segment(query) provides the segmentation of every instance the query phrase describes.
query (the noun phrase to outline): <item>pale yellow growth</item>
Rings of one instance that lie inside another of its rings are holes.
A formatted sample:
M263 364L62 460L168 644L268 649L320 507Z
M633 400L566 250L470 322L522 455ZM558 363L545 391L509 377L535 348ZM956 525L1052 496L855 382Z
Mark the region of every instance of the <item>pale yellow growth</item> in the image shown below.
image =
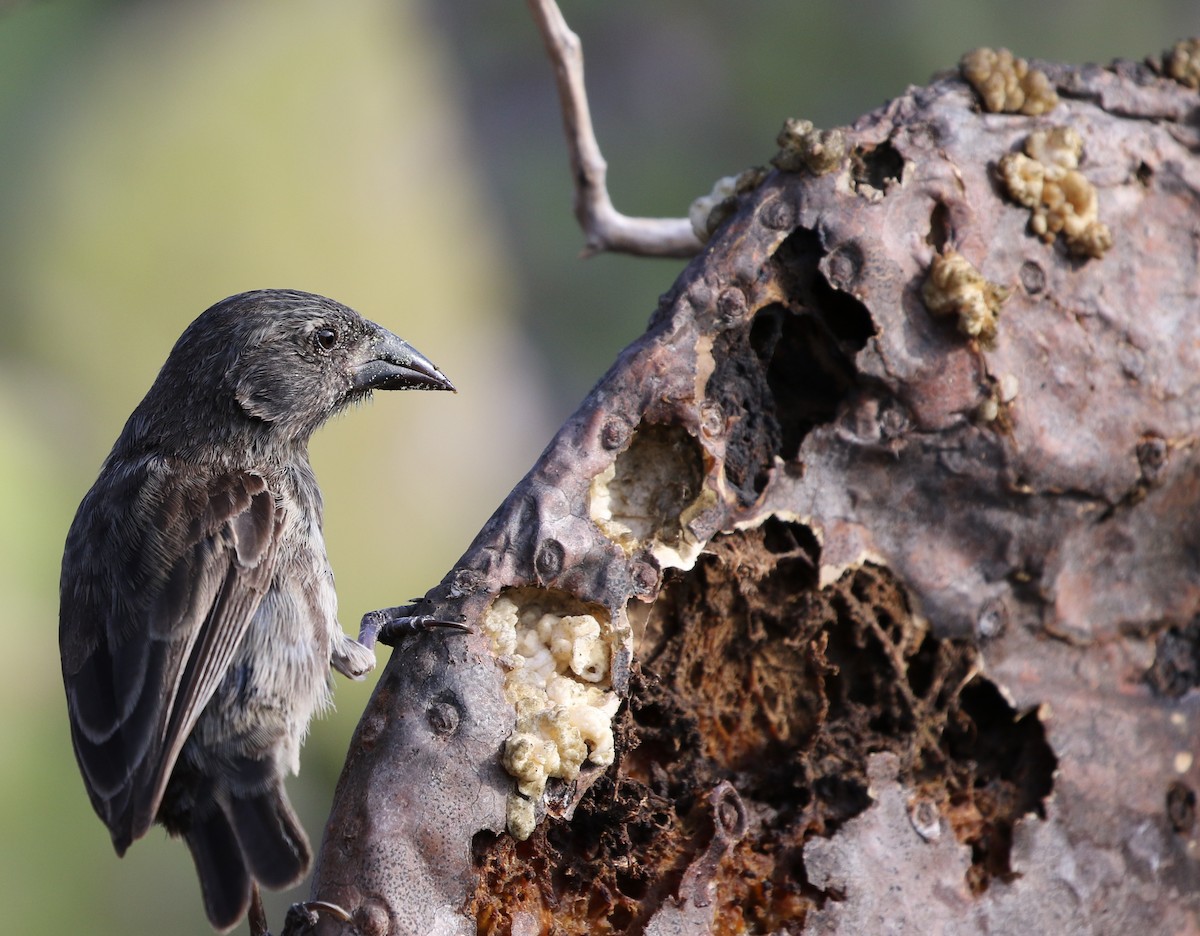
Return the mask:
M590 613L562 613L564 602L531 589L500 594L483 618L483 628L506 671L504 693L516 710L516 725L505 746L501 762L516 780L519 796L509 797L508 822L510 832L519 839L527 838L533 829L535 812L533 802L540 800L550 779L576 780L585 761L602 767L612 763L615 752L611 722L620 702L611 688L609 665L614 637L606 619Z
M639 541L638 532L648 537L651 531L649 525L639 525L639 529L635 531L633 524L617 516L613 506L614 494L613 482L616 477L616 463L614 462L594 477L591 484L589 494L589 508L591 518L606 536L622 547L626 553L631 553L637 548Z
M817 176L826 173L838 167L846 157L847 146L844 134L841 130L816 130L811 121L789 118L778 135L776 141L780 149L771 162L782 171L797 172L806 168Z
M532 834L536 827L536 811L534 803L530 800L516 793L511 793L507 799L507 827L514 838L520 841L527 840Z
M1084 145L1082 137L1072 127L1061 126L1034 131L1027 137L1024 147L1026 154L1031 158L1047 166L1056 166L1067 171L1077 169Z
M1006 373L996 378L991 388L990 394L977 408L975 414L978 422L986 424L995 422L1003 414L1011 411L1012 405L1016 399L1019 391L1019 380L1014 374Z
M930 311L937 315L956 315L960 332L968 336L990 341L995 338L999 308L1011 292L1008 288L989 282L964 256L952 249L943 254L935 255L922 291L923 300Z
M1060 233L1072 253L1099 258L1112 246L1112 236L1108 226L1099 220L1098 196L1095 188L1078 169L1084 143L1079 134L1069 126L1033 131L1025 141L1023 153L1009 153L999 161L999 175L1009 195L1017 202L1031 209L1031 229L1046 242L1053 242Z
M1176 43L1164 56L1163 69L1166 74L1181 84L1194 89L1200 89L1200 38L1190 38Z
M971 84L981 99L986 110L995 113L1019 113L1031 116L1047 113L1058 104L1058 95L1044 72L1029 66L1026 60L1017 58L1006 48L996 49L981 47L965 54L959 63L964 77Z
M1018 378L1013 374L1007 373L1000 376L997 382L997 397L1000 402L1006 404L1010 403L1016 399L1019 391L1019 383Z
M629 555L643 548L651 552L662 567L689 569L693 566L704 544L693 532L690 525L702 512L716 504L716 494L702 486L702 466L693 441L683 430L674 431L651 425L638 430L626 451L593 478L589 493L589 516L601 531Z

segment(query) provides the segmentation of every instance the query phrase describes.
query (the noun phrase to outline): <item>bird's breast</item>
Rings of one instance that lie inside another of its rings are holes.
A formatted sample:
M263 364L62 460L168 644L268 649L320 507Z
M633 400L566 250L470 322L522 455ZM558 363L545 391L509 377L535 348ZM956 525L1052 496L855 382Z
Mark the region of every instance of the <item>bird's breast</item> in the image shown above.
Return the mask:
M276 748L281 766L296 773L299 768L299 749L312 717L328 705L331 698L330 658L332 642L341 632L337 619L337 598L318 520L300 514L291 516L281 535L275 573L213 703L222 712L219 720L206 711L198 728L210 743L252 743ZM228 734L223 740L212 736L213 731Z

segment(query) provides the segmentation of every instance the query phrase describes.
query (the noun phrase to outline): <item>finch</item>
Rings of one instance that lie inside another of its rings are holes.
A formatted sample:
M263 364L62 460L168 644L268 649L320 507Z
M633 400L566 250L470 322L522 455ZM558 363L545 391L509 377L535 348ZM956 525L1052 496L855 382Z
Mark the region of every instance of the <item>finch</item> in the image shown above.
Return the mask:
M311 718L329 703L332 669L359 680L374 667L373 632L356 641L341 630L332 575L322 535L322 499L308 456L308 439L331 415L381 389L455 389L433 364L401 339L336 301L300 291L264 290L235 295L206 310L184 331L145 397L133 412L76 514L65 544L60 587L60 651L74 751L93 806L107 826L119 856L156 821L186 842L195 862L208 920L220 931L233 927L246 913L254 887L291 887L308 872L312 850L284 789L284 777L299 770L299 750Z

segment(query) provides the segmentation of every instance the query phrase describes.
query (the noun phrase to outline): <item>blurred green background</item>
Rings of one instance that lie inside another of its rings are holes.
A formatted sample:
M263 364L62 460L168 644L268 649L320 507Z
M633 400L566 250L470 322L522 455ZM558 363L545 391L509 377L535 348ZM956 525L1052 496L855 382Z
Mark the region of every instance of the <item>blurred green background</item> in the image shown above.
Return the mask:
M328 539L346 628L355 632L360 613L420 595L441 577L619 349L637 335L681 264L603 256L581 263L554 89L540 43L520 0L286 0L0 2L0 587L6 675L0 687L0 931L13 934L208 933L187 851L156 830L119 862L87 801L70 752L55 646L58 561L70 517L121 427L184 326L210 303L244 289L284 285L333 295L406 337L453 377L460 394L388 395L330 425L315 439L312 456L326 496ZM782 118L802 115L825 127L847 122L983 44L1008 45L1020 55L1078 61L1142 58L1200 30L1195 2L976 2L815 3L792 0L578 0L563 7L585 44L595 117L615 202L626 213L678 215L718 177L769 159ZM349 736L370 687L338 680L338 712L314 725L301 774L289 787L316 840ZM269 904L276 926L300 889Z

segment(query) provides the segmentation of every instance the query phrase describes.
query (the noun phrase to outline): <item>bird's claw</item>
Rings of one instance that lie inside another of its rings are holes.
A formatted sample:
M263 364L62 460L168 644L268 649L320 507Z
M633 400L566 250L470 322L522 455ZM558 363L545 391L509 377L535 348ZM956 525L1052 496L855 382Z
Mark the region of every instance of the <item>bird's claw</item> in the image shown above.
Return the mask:
M389 645L394 645L399 639L436 628L446 628L465 632L470 629L463 620L451 620L431 614L407 614L408 607L399 607L369 612L362 617L358 642L367 647L373 647L377 641Z
M327 901L314 900L292 904L287 912L281 936L304 936L313 932L319 921L319 916L323 913L345 923L350 923L354 920L350 913L338 905Z

